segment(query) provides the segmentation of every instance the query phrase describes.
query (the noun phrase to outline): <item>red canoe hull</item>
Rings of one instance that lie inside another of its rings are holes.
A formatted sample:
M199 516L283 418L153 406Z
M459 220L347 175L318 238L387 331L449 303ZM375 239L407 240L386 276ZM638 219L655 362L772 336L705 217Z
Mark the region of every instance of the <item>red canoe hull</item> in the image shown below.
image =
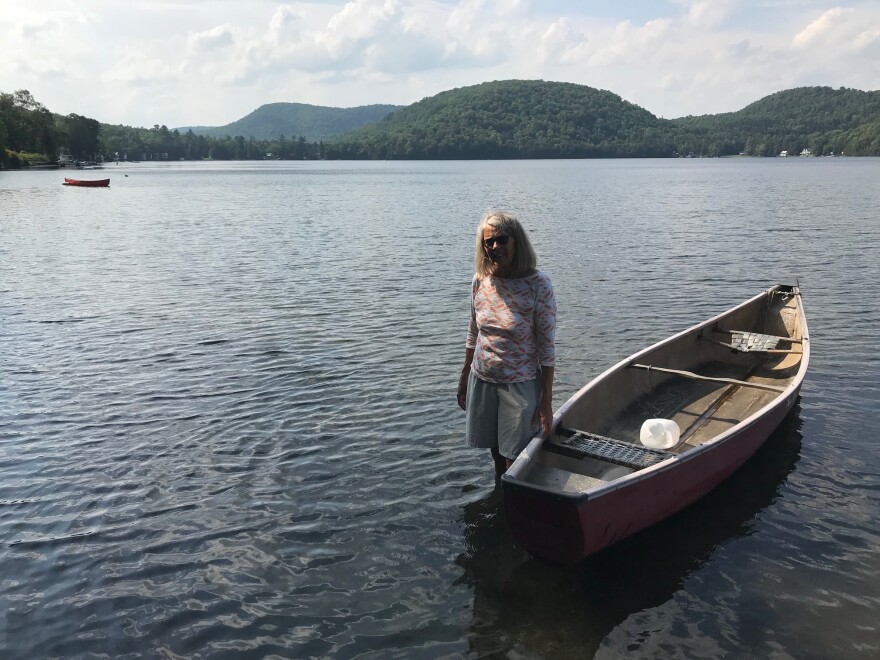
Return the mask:
M525 488L519 488L515 482L505 483L504 495L507 518L520 543L532 554L560 564L570 564L597 552L661 521L706 495L729 476L757 451L790 410L797 398L797 390L752 425L672 468L658 472L650 477L592 498L571 498Z
M111 179L91 180L80 180L65 178L63 185L81 187L108 187Z
M638 410L631 401L660 401L664 398L662 374L642 375L636 368L645 362L660 367L676 366L675 357L684 362L676 373L710 381L719 379L694 374L696 364L712 365L724 359L757 375L753 384L739 378L711 385L724 395L711 400L704 392L691 396L685 385L675 382L675 398L694 425L693 439L704 432L706 437L650 466L605 476L603 464L595 455L572 458L551 451L554 446L537 435L502 478L506 517L519 544L535 556L560 564L572 564L659 522L705 496L747 461L761 446L795 405L809 361L809 339L799 289L780 286L623 360L587 385L556 412L553 434L562 427L578 429L586 427L611 407L609 428L638 430L641 419L627 411ZM767 350L766 367L751 366L749 351L731 351L729 345L713 339L725 327L748 329L748 319L765 324L778 319L777 334L783 333L783 316L787 330L794 336L794 350ZM643 388L621 404L614 402ZM638 447L638 441L632 440L626 447Z

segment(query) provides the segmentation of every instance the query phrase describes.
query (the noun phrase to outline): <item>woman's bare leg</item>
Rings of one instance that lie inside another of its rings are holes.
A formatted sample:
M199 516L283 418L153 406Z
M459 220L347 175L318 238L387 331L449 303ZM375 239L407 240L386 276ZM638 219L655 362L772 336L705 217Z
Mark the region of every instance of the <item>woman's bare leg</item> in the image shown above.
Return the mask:
M508 459L499 453L497 446L490 449L494 463L496 476L501 476L508 469L513 462Z

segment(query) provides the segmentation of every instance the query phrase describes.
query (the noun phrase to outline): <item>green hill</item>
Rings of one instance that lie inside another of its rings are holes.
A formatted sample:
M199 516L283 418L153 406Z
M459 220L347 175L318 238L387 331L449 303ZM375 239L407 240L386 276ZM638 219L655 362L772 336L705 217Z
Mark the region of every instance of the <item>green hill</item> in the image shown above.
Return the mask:
M775 156L784 149L794 154L807 147L816 155L833 152L855 155L880 155L880 91L867 92L855 89L822 87L803 87L778 92L763 98L736 112L699 116L692 116L671 120L678 143L691 142L702 144L698 148L702 153L722 155L743 152L749 155Z
M772 157L784 150L793 155L806 148L816 155L880 156L880 92L826 87L797 88L772 94L736 112L664 120L610 92L570 83L510 80L448 90L406 107L380 105L346 109L283 103L265 105L234 124L209 130L220 137L155 125L151 129L108 125L80 115L56 116L24 90L0 94L0 165L17 168L30 161L21 152L52 161L62 148L78 158L91 159L122 157L169 160L228 159L447 159L720 156L741 154Z
M225 126L215 127L196 126L179 128L180 133L191 129L195 134L216 137L236 136L251 137L261 140L277 139L282 136L289 138L304 137L309 141L315 142L348 132L363 125L380 121L387 115L400 107L392 105L372 105L349 108L327 107L296 103L273 103L264 105L242 118Z
M328 157L351 158L513 158L670 156L675 148L667 138L667 122L610 92L570 83L513 80L492 82L446 91L399 110L378 124L365 126L339 138L328 150Z
M328 149L328 158L416 159L637 157L752 155L777 156L783 149L793 154L809 148L814 154L880 155L880 93L822 87L798 88L770 95L737 112L669 120L661 119L612 93L569 83L515 80L494 82L446 91L395 112L380 123L362 127L337 139Z

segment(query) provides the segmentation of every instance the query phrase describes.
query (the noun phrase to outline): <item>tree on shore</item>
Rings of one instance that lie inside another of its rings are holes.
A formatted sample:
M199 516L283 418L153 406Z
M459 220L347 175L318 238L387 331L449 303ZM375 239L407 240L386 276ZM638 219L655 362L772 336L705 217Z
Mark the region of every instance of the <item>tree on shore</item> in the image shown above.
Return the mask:
M35 100L28 90L22 89L12 93L0 93L0 121L4 122L6 133L5 147L20 152L43 153L53 153L57 144L57 129L54 116L45 106Z
M5 124L2 118L0 118L0 161L2 161L5 152L7 141L7 134Z
M69 114L63 122L67 144L71 154L78 158L94 160L100 152L99 138L100 132L100 123L93 119L75 114Z

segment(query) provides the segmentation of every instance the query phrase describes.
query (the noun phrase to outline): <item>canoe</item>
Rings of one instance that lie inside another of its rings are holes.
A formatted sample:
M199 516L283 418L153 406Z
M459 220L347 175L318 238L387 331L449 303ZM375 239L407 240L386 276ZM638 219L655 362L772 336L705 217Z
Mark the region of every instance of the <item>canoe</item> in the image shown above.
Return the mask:
M89 180L80 180L67 178L65 177L63 185L83 187L108 187L111 179Z
M572 564L662 520L705 495L743 464L762 444L795 404L808 366L810 352L808 330L798 285L776 285L735 307L626 358L584 386L555 413L549 436L533 438L501 479L507 522L520 545L535 556L559 564Z

